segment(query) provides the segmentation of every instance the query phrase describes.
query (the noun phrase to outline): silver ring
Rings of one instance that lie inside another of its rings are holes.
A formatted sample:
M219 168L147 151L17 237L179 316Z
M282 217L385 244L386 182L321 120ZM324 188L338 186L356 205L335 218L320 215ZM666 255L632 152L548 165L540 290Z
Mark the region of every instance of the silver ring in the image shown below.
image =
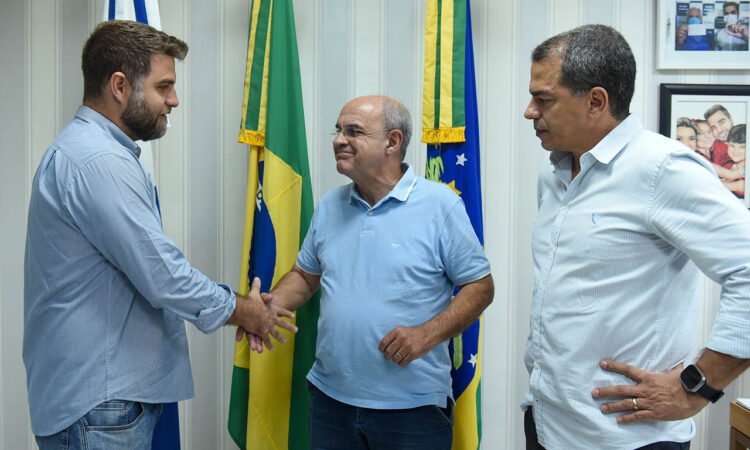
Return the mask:
M632 399L633 409L634 411L638 411L639 409L637 402L637 400L634 396Z

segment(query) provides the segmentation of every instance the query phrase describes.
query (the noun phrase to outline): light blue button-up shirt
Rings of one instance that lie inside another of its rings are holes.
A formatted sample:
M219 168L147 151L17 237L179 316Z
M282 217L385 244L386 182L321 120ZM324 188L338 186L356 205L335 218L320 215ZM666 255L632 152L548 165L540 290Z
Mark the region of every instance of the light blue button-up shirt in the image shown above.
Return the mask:
M535 282L529 332L524 360L530 375L530 388L521 407L532 405L540 442L546 449L631 449L659 441L689 441L695 434L693 421L651 422L622 425L616 423L617 414L603 415L599 405L611 400L594 400L590 393L596 387L635 383L624 376L602 370L597 363L607 357L651 371L666 371L688 358L693 347L702 282L698 269L723 286L720 305L708 348L740 358L750 358L750 213L719 181L709 164L680 143L646 130L632 114L580 159L581 171L571 182L571 154L554 151L540 173L538 188L538 215L532 238Z
M23 359L26 366L32 431L39 436L51 435L67 427L98 404L115 398L153 403L172 402L193 397L193 386L183 319L189 321L206 334L223 325L234 310L235 298L228 286L216 284L190 266L175 244L163 234L154 185L134 153L137 145L113 123L90 108L81 105L73 121L68 124L45 153L33 181L29 210L25 264L25 314Z
M372 207L359 195L353 184L337 188L321 198L296 264L306 272L321 275L322 290L315 362L307 379L331 398L355 406L379 409L397 409L431 405L445 407L451 394L450 362L447 341L440 344L423 357L403 367L385 359L377 347L384 336L397 326L416 326L428 321L444 310L451 301L454 286L479 280L490 273L489 264L474 232L461 199L446 186L416 176L410 167L391 192Z

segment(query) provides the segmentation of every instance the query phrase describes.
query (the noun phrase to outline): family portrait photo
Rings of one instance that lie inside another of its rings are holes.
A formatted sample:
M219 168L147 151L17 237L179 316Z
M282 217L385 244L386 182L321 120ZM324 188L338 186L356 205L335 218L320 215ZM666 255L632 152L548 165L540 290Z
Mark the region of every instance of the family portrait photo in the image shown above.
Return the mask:
M707 85L669 85L663 84L661 88L662 100L662 111L660 119L660 133L679 141L709 161L724 185L749 207L748 200L745 195L747 184L745 176L746 144L746 125L750 109L750 93L747 86Z

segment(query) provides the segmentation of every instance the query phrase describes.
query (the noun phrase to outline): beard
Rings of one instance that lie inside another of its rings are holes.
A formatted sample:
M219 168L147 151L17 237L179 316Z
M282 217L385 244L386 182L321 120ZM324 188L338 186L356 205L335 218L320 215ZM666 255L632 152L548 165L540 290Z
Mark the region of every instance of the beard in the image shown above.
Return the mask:
M157 139L163 136L166 132L166 121L160 121L161 117L161 113L155 112L145 100L140 86L132 92L127 109L123 113L121 117L122 122L126 126L134 133L138 140L147 141Z

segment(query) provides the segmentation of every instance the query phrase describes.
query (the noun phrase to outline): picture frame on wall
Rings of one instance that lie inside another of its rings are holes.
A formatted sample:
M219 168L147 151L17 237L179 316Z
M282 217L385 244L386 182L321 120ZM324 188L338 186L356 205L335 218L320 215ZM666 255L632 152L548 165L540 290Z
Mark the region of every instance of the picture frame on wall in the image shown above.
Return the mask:
M745 176L745 162L747 157L746 142L746 125L750 117L750 85L673 84L660 84L660 93L659 133L667 137L678 140L693 150L711 163L722 183L750 209L750 181Z
M655 34L657 39L657 69L750 69L750 51L748 47L748 34L750 18L750 0L734 1L723 1L657 0L657 29Z

